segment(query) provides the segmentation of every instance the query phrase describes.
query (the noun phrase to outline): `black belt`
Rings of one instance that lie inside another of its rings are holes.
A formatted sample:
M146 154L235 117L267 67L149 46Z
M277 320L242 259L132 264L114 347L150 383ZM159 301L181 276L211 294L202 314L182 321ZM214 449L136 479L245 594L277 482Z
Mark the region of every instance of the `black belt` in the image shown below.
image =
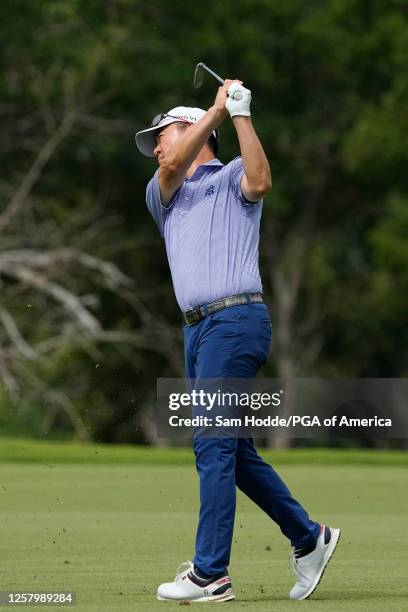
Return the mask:
M253 303L263 303L262 293L249 293L247 294L242 294L231 296L211 302L209 304L198 307L198 308L183 312L183 318L185 323L190 326L195 324L206 317L207 314L210 314L232 306Z

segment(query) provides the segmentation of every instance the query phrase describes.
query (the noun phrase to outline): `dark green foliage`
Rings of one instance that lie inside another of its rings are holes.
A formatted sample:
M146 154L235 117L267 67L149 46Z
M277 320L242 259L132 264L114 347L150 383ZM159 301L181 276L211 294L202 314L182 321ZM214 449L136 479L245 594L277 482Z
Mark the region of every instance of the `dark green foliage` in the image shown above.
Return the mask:
M129 335L119 342L94 339L69 320L58 302L4 274L2 303L14 317L23 337L32 346L67 326L67 340L42 358L29 361L21 355L8 365L21 388L15 394L37 410L34 435L43 435L42 424L49 417L51 430L65 434L73 429L72 417L49 415L49 402L40 400L45 389L55 389L71 401L82 424L74 426L77 436L104 441L147 442L148 436L138 417L153 408L156 377L183 374L181 323L162 242L144 204L144 189L156 165L139 155L132 136L158 113L179 104L210 107L217 85L210 77L197 92L191 85L196 62L205 61L224 77L239 78L253 91L253 119L271 163L274 186L264 205L260 267L276 339L266 375L407 376L408 248L407 186L408 120L406 115L408 30L404 3L357 0L299 1L240 0L199 3L152 1L17 0L1 3L0 142L2 174L0 182L0 217L43 144L49 139L70 111L75 114L72 124L37 178L24 204L2 231L1 254L12 249L54 250L63 247L75 248L115 264L134 284L126 289L112 288L100 272L69 263L52 266L48 276L81 297L90 296L89 309L105 329ZM226 162L239 152L232 124L222 125L220 158ZM1 330L1 346L9 350L10 338Z

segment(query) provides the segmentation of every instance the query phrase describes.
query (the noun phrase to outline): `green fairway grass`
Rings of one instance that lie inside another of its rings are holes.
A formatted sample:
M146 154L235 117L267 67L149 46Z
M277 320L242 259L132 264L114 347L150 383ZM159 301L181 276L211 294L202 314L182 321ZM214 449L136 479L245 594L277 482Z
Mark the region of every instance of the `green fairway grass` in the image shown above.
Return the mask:
M167 449L142 446L97 444L60 441L62 442L0 437L0 462L17 462L109 464L113 465L126 464L181 465L194 465L194 457L190 447ZM325 465L329 464L390 465L399 465L408 467L408 452L402 451L357 449L353 448L348 450L338 449L312 448L296 448L288 450L264 450L262 453L265 460L274 464L310 464Z
M74 590L78 596L74 610L121 611L180 610L179 604L156 601L155 590L160 582L173 579L179 563L192 558L198 507L198 483L188 450L172 451L160 450L160 462L154 452L143 449L145 461L130 461L133 448L123 450L128 461L119 460L123 449L110 447L109 462L91 452L103 453L103 447L82 447L82 460L62 458L64 447L69 456L70 446L47 444L41 453L36 444L37 459L33 460L33 444L22 441L12 441L21 447L16 462L12 462L2 439L0 472L1 569L0 590ZM279 453L276 467L294 494L306 507L314 519L343 528L342 538L320 586L309 601L292 603L286 598L295 578L287 568L289 544L274 523L243 495L239 494L230 571L237 600L224 605L237 610L283 612L301 607L310 611L406 611L408 607L407 505L408 501L408 477L404 453L394 466L385 453L361 452L360 461L349 463L348 451L298 451L297 463L291 450ZM36 610L56 610L61 608L36 606Z

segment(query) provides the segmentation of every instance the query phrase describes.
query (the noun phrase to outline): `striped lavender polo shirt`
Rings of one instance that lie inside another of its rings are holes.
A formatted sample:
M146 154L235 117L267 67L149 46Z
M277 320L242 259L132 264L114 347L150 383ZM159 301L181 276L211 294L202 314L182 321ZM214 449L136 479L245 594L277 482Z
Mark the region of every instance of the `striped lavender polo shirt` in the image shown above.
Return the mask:
M262 210L262 200L256 203L249 203L242 194L240 184L244 171L242 157L237 157L225 166L217 158L198 167L193 176L186 178L167 208L162 205L157 171L148 184L146 192L147 206L164 238L176 297L181 310L185 311L224 297L242 293L263 292L258 264L258 253L260 222Z

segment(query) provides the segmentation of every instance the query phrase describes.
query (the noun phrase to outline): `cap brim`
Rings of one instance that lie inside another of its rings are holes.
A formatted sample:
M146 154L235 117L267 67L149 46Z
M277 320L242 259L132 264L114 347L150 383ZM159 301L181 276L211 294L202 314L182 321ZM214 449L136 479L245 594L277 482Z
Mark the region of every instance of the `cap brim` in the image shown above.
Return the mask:
M155 139L156 133L164 127L170 124L178 121L177 119L168 117L163 120L159 126L154 127L143 130L136 133L135 138L136 143L139 150L142 154L148 157L154 157L154 149L156 145Z
M135 140L138 148L141 153L147 157L154 157L154 149L156 145L155 137L157 132L166 126L176 122L187 123L192 123L189 121L187 121L181 118L170 117L166 117L158 126L139 131L135 135ZM216 139L217 137L217 133L215 129L212 133Z

